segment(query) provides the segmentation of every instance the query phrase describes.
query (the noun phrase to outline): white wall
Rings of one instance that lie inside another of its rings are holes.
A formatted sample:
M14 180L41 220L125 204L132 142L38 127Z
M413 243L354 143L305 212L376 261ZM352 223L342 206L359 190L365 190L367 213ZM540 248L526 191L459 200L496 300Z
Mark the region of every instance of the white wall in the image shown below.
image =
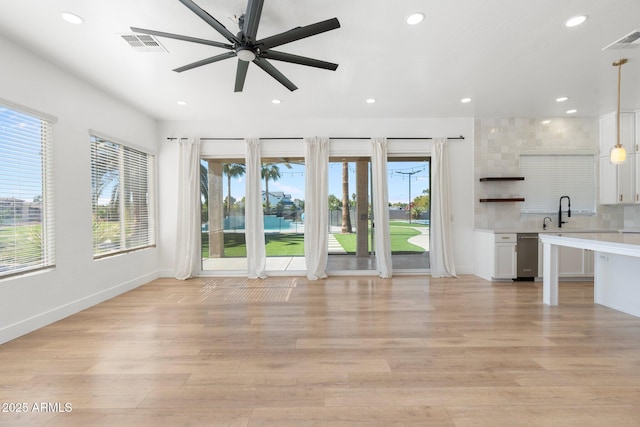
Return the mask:
M188 122L160 122L158 134L161 139L159 163L160 175L160 238L162 275L172 276L175 252L178 148L175 142L165 141L170 137L188 137L192 138L213 137L305 137L314 136L337 137L443 137L464 135L465 140L453 140L449 142L452 176L451 195L454 226L454 253L457 272L463 274L473 273L473 215L473 118L432 119L370 119L348 120L337 119L317 120L288 120L284 118L280 120L196 121ZM203 143L201 152L217 156L244 157L245 145L243 141L211 141ZM304 152L302 140L284 141L263 141L263 155L302 156ZM389 143L389 153L429 154L431 144L424 141L393 141ZM332 154L369 153L368 141L336 140L331 143Z
M154 248L96 261L92 257L92 231L89 128L153 151L157 151L156 122L147 116L108 96L64 71L17 47L12 43L0 37L0 50L3 60L0 69L0 99L56 117L58 122L54 125L54 146L56 225L56 269L49 271L0 280L0 343L7 341L149 281L158 276L158 250Z
M519 196L520 190L519 183L480 183L479 178L489 176L520 176L520 151L532 152L536 151L545 152L571 150L598 150L599 127L597 118L553 118L549 124L543 124L540 119L526 118L480 118L475 120L475 157L474 164L475 174L474 183L476 196L475 202L475 227L481 229L540 229L544 215L520 215L520 203L480 203L478 198L495 196L497 191L502 192L501 196ZM624 226L635 229L640 209L636 207L610 206L597 204L596 215L590 216L574 215L571 219L572 226L596 229L618 229Z

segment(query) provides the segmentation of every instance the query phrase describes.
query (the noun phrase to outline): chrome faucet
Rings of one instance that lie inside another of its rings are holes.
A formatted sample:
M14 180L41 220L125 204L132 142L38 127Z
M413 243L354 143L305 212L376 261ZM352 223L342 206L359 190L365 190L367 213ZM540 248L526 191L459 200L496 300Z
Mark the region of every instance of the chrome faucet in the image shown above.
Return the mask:
M543 219L543 230L546 230L547 226L547 223L546 221L548 218L549 222L552 222L552 219L548 216Z
M559 200L558 221L558 227L561 228L563 223L567 222L562 220L562 201L565 197L568 200L568 204L567 217L571 217L571 206L570 197L568 196L561 196Z

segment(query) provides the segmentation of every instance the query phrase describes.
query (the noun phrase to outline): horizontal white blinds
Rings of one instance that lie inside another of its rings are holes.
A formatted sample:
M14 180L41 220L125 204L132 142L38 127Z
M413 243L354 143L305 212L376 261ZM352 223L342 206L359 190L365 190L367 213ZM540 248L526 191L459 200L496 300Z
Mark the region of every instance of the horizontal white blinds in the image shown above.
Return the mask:
M0 104L0 277L53 266L55 262L53 178L52 152L53 138L53 122L48 118L40 117Z
M558 213L560 196L570 196L572 213L594 214L596 205L596 157L592 154L520 154L520 170L525 179L522 183L522 193L525 200L521 205L521 213ZM567 210L566 200L563 204L563 210Z
M155 245L154 181L155 173L155 161L154 156L118 143L111 142L91 135L93 236L94 258Z

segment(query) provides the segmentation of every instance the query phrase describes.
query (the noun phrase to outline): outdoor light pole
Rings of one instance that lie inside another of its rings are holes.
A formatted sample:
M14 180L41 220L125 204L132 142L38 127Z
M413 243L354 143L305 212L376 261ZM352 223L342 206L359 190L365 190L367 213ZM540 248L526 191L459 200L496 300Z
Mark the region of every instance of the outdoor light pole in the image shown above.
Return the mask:
M411 176L420 172L421 172L419 169L418 171L408 172L404 172L396 171L396 173L403 175L408 175L409 177L409 222L411 225L411 207L412 203L411 194Z

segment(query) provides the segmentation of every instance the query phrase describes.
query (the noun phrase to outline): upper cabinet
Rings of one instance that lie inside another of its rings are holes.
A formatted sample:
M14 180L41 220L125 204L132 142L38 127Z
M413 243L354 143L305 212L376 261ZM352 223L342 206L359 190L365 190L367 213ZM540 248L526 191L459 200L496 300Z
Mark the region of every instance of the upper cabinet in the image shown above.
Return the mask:
M635 112L635 172L635 203L640 203L640 146L640 111Z
M640 189L637 181L640 171L636 172L637 155L640 155L637 149L640 120L640 112L622 112L620 116L620 141L627 153L627 160L619 165L611 164L609 160L610 151L617 143L617 113L614 112L600 117L599 145L600 149L600 204L625 204L638 203L640 198L637 193Z

